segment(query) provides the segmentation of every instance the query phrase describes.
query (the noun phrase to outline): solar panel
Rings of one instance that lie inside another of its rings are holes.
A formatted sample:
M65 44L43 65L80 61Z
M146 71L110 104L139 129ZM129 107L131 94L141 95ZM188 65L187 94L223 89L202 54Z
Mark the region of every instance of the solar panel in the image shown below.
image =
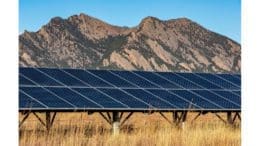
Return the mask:
M206 97L211 101L217 104L222 106L222 107L226 109L231 108L236 109L240 108L240 104L233 101L227 98L222 97L212 93L212 92L204 90L194 90L193 92L201 96ZM221 93L220 95L222 95Z
M48 76L50 78L63 85L64 84L66 86L86 86L85 84L69 75L70 74L67 74L61 70L57 69L50 69L42 68L40 69L36 69L40 72L46 76Z
M207 89L220 89L222 88L218 85L211 83L211 82L204 79L200 77L195 74L191 73L175 73L175 74L180 76L191 82L200 86Z
M53 86L62 86L61 84L45 75L34 68L20 68L19 70L19 74L24 77L27 77L28 80L28 77L33 81L40 85Z
M116 99L115 100L112 96L104 94L104 93L98 91L98 90L91 88L73 88L77 91L83 95L88 96L86 97L90 98L95 101L101 105L105 108L128 108L128 106L120 101Z
M139 87L144 88L160 88L155 84L153 83L148 81L145 79L131 72L127 71L112 71L110 72L118 76L123 78L129 82L131 82Z
M230 100L234 102L239 105L241 105L241 97L229 91L217 90L216 91L212 91L215 93L222 96L222 97L226 97L225 98ZM236 92L235 90L234 92Z
M184 98L190 101L190 102L195 104L196 105L197 105L203 109L222 109L223 107L217 104L206 98L202 98L199 96L193 93L186 90L171 90L171 92ZM190 108L185 108L188 109Z
M19 75L19 85L37 85L35 84L34 83L23 76L21 75Z
M131 95L126 92L125 92L122 90L114 88L115 89L101 88L100 90L105 93L120 101L128 106L129 108L148 109L152 107L149 103L147 103L144 101L136 97Z
M64 71L68 73L76 78L89 85L89 86L96 87L111 87L113 86L107 83L101 79L98 78L83 70L69 69L61 69Z
M235 77L231 74L218 74L216 75L236 85L239 87L241 86L241 80L236 77Z
M180 109L201 109L203 108L199 106L195 103L191 101L191 97L190 99L176 94L174 94L174 92L169 91L169 92L164 90L148 89L150 92L158 96L159 96L165 100L170 101L168 102L173 103Z
M240 80L241 80L241 75L239 74L234 74L233 76Z
M224 74L190 73L153 72L137 71L123 71L101 70L64 69L38 68L19 68L19 109L24 110L28 109L33 110L61 110L113 110L159 110L240 110L241 106L240 79L240 75Z
M160 77L172 82L173 82L178 85L182 87L182 88L189 89L201 89L201 87L190 81L174 73L166 72L157 72L157 73Z
M42 109L46 109L47 107L42 104L41 104L33 98L27 94L20 90L19 93L19 108L26 109L38 108Z
M164 88L173 88L175 89L182 88L176 84L171 82L167 80L162 78L156 74L152 72L136 71L131 72L134 73L140 77L146 80L156 84L156 85L161 87Z
M60 97L61 97L69 102L74 104L76 107L83 108L103 108L103 106L85 96L81 94L79 94L68 88L58 87L59 88L47 87L47 89L51 91Z
M165 108L169 109L173 108L174 109L178 108L177 106L172 103L169 102L164 100L159 97L144 91L145 90L139 89L124 89L125 91L138 98L147 103L153 107L161 109L161 108Z
M133 85L122 79L121 79L118 77L114 75L108 71L104 70L105 71L97 70L90 70L87 72L89 72L94 75L98 77L102 80L104 81L104 80L112 84L117 87L134 87Z
M226 80L217 76L214 74L199 73L195 73L195 75L197 75L203 79L204 79L216 85L217 85L223 89L237 89L237 91L240 87L230 82L229 82Z
M45 89L41 87L20 87L19 90L20 90L34 98L46 105L50 108L61 108L59 107L66 108L73 108L73 103L69 104L69 102L58 96L52 93L46 89Z

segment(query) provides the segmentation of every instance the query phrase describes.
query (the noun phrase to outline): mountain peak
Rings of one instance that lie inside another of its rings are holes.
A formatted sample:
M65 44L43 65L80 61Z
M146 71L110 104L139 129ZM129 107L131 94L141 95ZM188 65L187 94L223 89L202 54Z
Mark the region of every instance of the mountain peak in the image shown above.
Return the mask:
M146 16L148 17L143 18L140 23L141 25L145 23L151 23L156 21L161 22L161 20L155 17L151 16Z
M59 23L63 21L64 20L60 17L55 17L51 19L50 22L51 23Z
M179 21L188 22L192 22L192 20L186 17L179 17L181 18L173 19L171 20Z

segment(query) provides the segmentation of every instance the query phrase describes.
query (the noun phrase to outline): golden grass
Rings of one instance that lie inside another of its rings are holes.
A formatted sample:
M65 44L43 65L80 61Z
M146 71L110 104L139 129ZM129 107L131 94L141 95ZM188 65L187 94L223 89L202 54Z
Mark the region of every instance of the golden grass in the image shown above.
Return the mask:
M101 117L99 114L88 115L85 113L58 113L53 126L48 134L45 129L33 115L30 116L20 129L19 134L19 144L22 146L31 146L35 145L40 146L42 145L47 146L51 145L56 146L81 146L85 145L96 146L100 146L104 145L111 146L239 146L241 142L240 123L235 127L231 127L226 125L215 116L213 114L209 114L199 117L195 122L191 124L191 120L196 115L193 113L188 113L188 118L183 130L171 125L157 113L151 115L147 115L140 113L134 113L132 117L125 123L119 135L115 135L111 134L110 127ZM171 115L170 113L165 115L170 119Z

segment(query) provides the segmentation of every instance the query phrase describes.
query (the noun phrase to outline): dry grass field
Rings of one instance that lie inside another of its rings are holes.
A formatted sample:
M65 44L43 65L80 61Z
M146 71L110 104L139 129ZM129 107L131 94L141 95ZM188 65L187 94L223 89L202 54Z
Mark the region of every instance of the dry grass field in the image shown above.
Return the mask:
M47 133L44 126L31 114L24 124L21 127L19 133L19 142L20 146L83 146L87 145L92 146L167 146L239 146L241 143L240 121L234 128L226 125L214 115L209 113L198 118L195 122L191 123L191 120L197 115L194 113L189 113L183 130L171 125L157 113L149 115L138 113L134 113L132 117L125 123L119 135L112 135L110 129L110 125L97 113L88 116L86 113L58 113L55 120L54 124L49 133ZM171 117L171 113L165 115L170 119Z

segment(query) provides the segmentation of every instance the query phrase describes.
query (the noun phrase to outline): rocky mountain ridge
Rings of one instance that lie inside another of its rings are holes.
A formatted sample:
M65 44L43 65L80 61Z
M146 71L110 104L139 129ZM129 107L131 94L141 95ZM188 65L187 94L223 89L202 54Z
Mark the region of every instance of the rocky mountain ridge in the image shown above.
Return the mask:
M138 26L132 28L115 26L84 14L70 16L67 20L59 17L52 18L49 23L43 26L36 32L30 32L26 31L19 36L19 66L50 67L83 68L133 70L162 71L200 72L233 72L240 73L241 49L241 45L226 37L206 29L197 23L185 18L173 19L164 21L154 17L147 17L142 20Z

